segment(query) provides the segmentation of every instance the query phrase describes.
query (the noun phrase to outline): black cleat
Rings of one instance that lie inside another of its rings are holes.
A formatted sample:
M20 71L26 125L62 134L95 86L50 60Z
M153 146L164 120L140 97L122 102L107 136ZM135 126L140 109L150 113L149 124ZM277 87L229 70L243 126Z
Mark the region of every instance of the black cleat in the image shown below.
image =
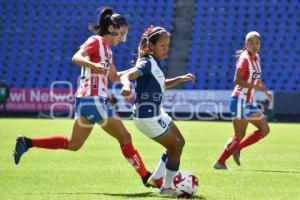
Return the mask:
M20 162L20 159L23 154L28 150L28 148L26 144L24 136L21 135L16 138L16 144L15 149L13 153L14 160L16 165Z
M148 171L147 175L143 177L142 178L143 183L145 187L150 187L147 183L149 178L151 177L152 173Z
M236 164L239 166L241 165L240 160L240 151L235 151L232 155L233 158Z

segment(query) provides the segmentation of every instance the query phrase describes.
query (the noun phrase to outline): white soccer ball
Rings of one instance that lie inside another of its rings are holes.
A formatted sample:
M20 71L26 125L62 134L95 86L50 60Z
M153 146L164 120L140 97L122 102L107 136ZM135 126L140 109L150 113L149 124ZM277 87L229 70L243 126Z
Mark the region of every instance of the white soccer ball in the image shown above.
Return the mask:
M197 191L199 184L198 179L193 173L184 171L185 172L178 172L176 176L174 177L173 182L173 187L176 192L177 196L183 198L189 198L195 195Z

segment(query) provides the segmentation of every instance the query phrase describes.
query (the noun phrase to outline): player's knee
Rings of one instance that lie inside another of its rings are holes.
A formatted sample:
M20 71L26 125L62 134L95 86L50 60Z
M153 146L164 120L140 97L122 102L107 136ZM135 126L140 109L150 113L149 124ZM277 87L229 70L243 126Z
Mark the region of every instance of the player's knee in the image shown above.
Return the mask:
M270 130L269 126L267 125L262 129L260 130L262 138L263 137L265 137L269 134Z
M67 139L69 140L68 144L67 149L73 151L77 151L82 147L83 143L80 143L78 139L75 139L71 137Z
M69 145L67 149L73 151L77 151L83 146L81 145Z
M182 150L184 148L185 144L185 139L181 139L179 142L179 146L181 149Z

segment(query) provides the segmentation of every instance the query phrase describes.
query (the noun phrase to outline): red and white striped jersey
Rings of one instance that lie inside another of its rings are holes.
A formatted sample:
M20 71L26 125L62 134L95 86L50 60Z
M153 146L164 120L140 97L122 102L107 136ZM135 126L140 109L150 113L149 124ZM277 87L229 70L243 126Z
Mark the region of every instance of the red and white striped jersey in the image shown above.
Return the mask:
M243 51L238 60L236 68L236 72L242 72L244 76L243 75L243 80L247 82L248 83L256 85L261 77L261 73L260 60L259 56L257 53L255 59L252 58L247 50L246 50L244 51ZM255 91L254 89L245 88L239 85L236 85L233 91L232 96L237 96L247 101L248 102L253 102L253 98Z
M94 70L86 67L81 67L81 74L79 86L77 91L75 95L76 97L95 96L100 96L106 98L108 97L108 75L110 67L113 62L112 51L103 38L99 35L95 35L90 37L80 48L82 48L86 51L89 56L86 58L89 60L96 63L102 63L103 67L107 68L107 74L95 74Z

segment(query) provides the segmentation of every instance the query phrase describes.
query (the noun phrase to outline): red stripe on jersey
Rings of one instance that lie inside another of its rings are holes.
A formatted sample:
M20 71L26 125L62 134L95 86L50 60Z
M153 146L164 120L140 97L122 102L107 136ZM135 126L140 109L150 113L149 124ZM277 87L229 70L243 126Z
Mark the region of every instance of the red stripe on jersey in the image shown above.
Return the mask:
M98 96L99 84L99 79L98 75L93 71L95 70L91 70L91 96Z
M102 41L103 49L104 49L105 57L108 58L109 57L108 54L108 48L106 43L103 39ZM105 61L104 60L104 62L105 62Z
M241 59L238 63L236 67L236 71L244 72L243 73L243 80L251 84L257 84L257 77L258 73L261 73L260 65L259 61L259 57L257 54L255 60L252 59L249 53L250 52L244 51L241 55L240 59ZM254 89L244 88L238 85L236 85L233 91L232 96L237 96L243 98L245 98L246 101L251 102L253 101L253 96L255 92L255 90Z
M88 81L90 80L86 79L83 87L82 94L80 95L85 96L87 91L88 83Z

